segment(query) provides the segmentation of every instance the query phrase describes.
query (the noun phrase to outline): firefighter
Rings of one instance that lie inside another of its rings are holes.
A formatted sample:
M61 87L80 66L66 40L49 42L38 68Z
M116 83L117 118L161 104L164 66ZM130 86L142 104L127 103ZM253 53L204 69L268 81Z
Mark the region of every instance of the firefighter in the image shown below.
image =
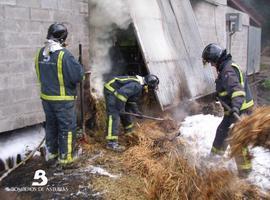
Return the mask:
M239 66L232 61L232 57L227 51L217 44L211 43L205 47L202 54L203 64L209 63L216 68L218 75L216 81L216 94L219 98L221 100L231 107L231 111L230 112L224 108L224 116L216 131L216 135L212 146L211 153L213 155L217 154L219 155L223 155L228 145L226 139L228 136L229 129L232 124L236 122L233 112L239 115L246 114L251 114L251 110L254 104L251 92L247 81L245 76L241 70ZM238 167L239 175L246 175L250 172L252 167L247 147L242 150L242 156L238 158L235 158Z
M35 61L35 66L37 75L41 88L40 95L46 119L45 131L46 133L45 140L46 138L46 161L49 163L57 163L58 166L62 167L70 165L74 160L75 131L76 127L75 98L76 100L76 85L83 79L84 75L83 67L79 63L65 47L65 43L68 33L66 26L61 23L54 23L48 27L47 39L44 47L38 50Z
M107 121L107 137L106 135L107 144L106 148L118 152L125 151L125 148L118 143L118 128L120 120L124 127L125 133L131 133L133 126L132 119L130 115L120 114L125 111L128 112L132 112L141 115L138 108L137 101L144 91L147 92L148 89L152 90L156 90L159 84L159 80L157 76L150 74L144 77L138 76L118 76L105 83L104 88L104 94L106 103Z

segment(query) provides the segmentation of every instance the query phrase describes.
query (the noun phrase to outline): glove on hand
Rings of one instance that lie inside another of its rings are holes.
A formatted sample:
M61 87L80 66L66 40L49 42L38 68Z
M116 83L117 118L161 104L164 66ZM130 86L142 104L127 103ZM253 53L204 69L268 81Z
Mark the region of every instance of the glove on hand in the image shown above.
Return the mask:
M234 107L232 108L230 113L232 114L235 113L239 115L240 111L239 110L237 107Z

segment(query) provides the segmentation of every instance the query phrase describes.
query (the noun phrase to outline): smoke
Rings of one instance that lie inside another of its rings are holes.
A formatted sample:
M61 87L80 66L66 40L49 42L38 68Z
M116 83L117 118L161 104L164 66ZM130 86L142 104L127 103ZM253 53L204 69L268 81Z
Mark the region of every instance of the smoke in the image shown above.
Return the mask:
M90 18L90 37L91 75L91 82L92 94L97 98L102 97L103 93L103 88L104 82L103 78L105 74L110 73L111 69L111 63L109 55L109 49L113 44L113 40L116 28L127 29L131 22L131 18L129 12L128 4L128 0L90 0L89 8Z

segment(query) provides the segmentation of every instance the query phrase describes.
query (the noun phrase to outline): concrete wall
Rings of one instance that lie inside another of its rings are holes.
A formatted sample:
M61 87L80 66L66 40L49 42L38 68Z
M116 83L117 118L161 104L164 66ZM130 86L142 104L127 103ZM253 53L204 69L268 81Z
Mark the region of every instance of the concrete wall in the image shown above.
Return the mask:
M48 26L54 22L65 22L68 28L69 34L67 41L69 44L68 49L76 56L78 56L78 44L80 41L83 45L83 60L85 65L88 66L89 33L88 22L88 0L0 0L0 91L0 132L16 129L44 121L44 116L39 97L39 88L37 84L36 76L34 68L34 58L37 48L42 47L46 37Z
M234 62L235 61L239 66L240 64L241 69L245 72L247 68L247 64L248 46L248 42L249 22L249 17L248 15L244 13L229 7L227 9L227 13L241 13L242 23L242 30L238 32L235 32L229 39L229 35L227 35L228 39L228 43L230 42L231 49L230 53L232 54ZM229 44L226 45L229 46Z
M231 45L231 52L234 61L240 65L243 70L245 70L247 65L247 57L248 39L249 17L248 15L244 13L234 9L227 6L227 0L191 0L192 6L196 16L199 27L199 31L203 41L204 45L214 42L219 44L225 48L229 48L229 41L230 41ZM228 32L226 32L226 13L242 13L242 20L243 26L241 32L235 32L231 37L231 41L229 38Z
M191 0L192 5L197 21L199 28L199 33L201 36L204 46L205 46L210 43L214 42L226 47L226 18L225 18L227 6L227 1L225 0Z

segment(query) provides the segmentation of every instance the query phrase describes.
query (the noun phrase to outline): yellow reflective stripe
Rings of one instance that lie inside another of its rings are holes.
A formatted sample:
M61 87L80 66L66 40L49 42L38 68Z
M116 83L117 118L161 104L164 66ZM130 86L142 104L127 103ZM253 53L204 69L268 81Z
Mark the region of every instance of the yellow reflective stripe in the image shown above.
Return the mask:
M108 135L106 137L107 140L117 140L118 138L118 136L113 136L112 133L112 126L113 120L112 119L112 115L109 115L108 122Z
M54 158L58 157L58 153L54 154L49 153L48 156L48 160L54 159Z
M129 77L127 78L115 78L111 80L107 83L106 83L104 87L110 91L113 92L116 90L110 85L113 83L117 80L123 82L124 81L133 80L139 82L141 82L136 78Z
M73 159L70 160L66 159L59 159L59 163L62 164L69 164L73 162Z
M112 87L110 85L115 82L116 78L115 78L113 79L107 83L106 83L104 87L110 91L113 92L116 90Z
M67 145L67 159L68 161L72 161L72 132L68 132Z
M67 101L71 100L75 100L76 97L74 96L52 96L41 93L40 97L44 100L59 101L65 100Z
M64 52L62 51L61 50L58 56L57 66L58 78L60 89L60 96L65 96L65 89L63 75L62 63Z
M231 98L234 98L240 96L246 96L246 93L243 91L235 91L234 93L233 91Z
M227 96L228 95L227 91L222 91L224 92L219 92L218 95L221 96Z
M40 76L39 63L38 64L39 60L39 56L41 49L38 49L38 51L35 58L35 64L36 72L39 83L40 83Z
M137 104L136 102L128 102L126 103L136 105L134 104L138 105Z
M230 112L228 111L224 111L224 115L230 115Z
M129 129L133 127L133 123L131 123L131 124L123 128L125 129Z
M251 169L252 167L252 163L246 163L248 164L244 164L240 165L240 168L243 169Z
M249 108L254 105L254 101L252 100L247 103L246 100L245 100L240 109L241 110L243 110Z
M240 165L240 168L243 169L250 169L252 168L252 164L249 158L248 157L248 149L246 148L242 148L242 154L243 158L244 162L243 160L244 163Z
M116 90L114 93L114 94L118 99L124 102L127 102L128 99L123 95L119 94Z
M238 72L239 70L240 78L240 83L244 88L244 81L242 72L240 68L237 64L233 63L232 64L233 67L237 68Z
M219 149L213 146L211 150L212 153L222 155L220 154L224 154L224 150Z

